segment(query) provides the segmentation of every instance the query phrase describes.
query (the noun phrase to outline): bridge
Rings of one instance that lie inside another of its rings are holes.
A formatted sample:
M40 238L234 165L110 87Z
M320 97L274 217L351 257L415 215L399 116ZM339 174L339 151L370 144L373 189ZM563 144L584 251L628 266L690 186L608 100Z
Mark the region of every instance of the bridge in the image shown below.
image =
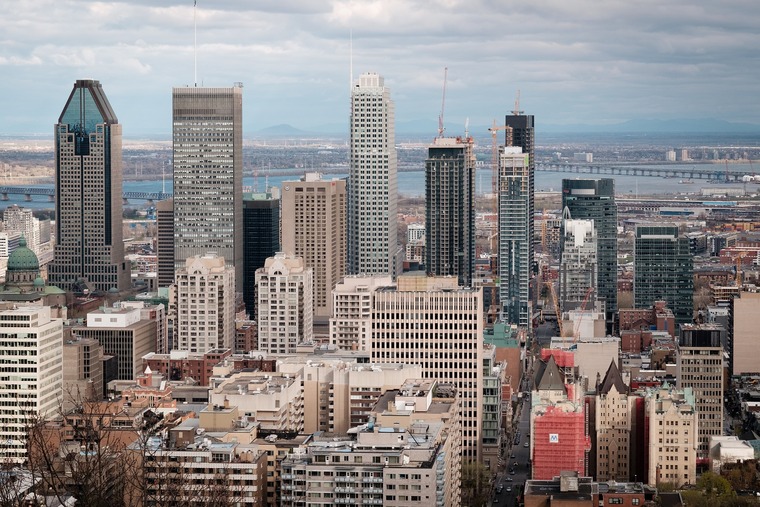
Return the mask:
M678 166L671 168L659 168L640 166L622 166L558 163L536 163L536 171L585 174L615 175L647 177L678 178L692 180L697 179L710 180L718 182L742 182L743 176L754 176L755 172L745 171L730 171L722 169L715 165L710 165L705 168Z
M54 202L55 194L55 189L52 187L32 187L10 186L0 186L0 200L5 201L9 200L9 195L24 195L26 201L32 201L32 196L46 196L50 202ZM121 195L126 203L130 199L136 200L157 201L172 198L173 194L165 192L125 192Z

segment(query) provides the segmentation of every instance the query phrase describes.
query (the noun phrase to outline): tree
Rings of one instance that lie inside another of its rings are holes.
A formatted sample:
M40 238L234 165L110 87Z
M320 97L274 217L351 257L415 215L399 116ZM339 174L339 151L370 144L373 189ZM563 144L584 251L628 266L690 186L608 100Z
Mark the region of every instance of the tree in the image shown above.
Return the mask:
M737 496L731 485L726 479L712 472L706 472L698 479L695 490L683 491L682 495L685 505L692 507L709 507L726 505Z
M474 507L480 507L488 505L490 499L491 481L491 477L490 470L484 465L476 461L470 461L462 464L461 481L461 489L462 505Z

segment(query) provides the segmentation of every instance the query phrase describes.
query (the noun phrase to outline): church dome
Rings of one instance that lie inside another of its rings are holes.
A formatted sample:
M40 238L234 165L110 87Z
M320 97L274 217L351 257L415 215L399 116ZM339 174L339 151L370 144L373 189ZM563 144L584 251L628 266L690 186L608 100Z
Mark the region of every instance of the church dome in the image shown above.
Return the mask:
M27 247L27 243L24 237L21 237L18 248L17 248L9 255L7 267L7 271L39 271L39 261L37 255L32 250Z

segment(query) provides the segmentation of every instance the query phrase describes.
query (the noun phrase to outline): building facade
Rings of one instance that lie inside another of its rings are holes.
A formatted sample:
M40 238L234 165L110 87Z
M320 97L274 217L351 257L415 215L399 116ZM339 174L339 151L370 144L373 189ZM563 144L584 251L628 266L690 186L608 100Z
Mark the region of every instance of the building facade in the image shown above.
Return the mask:
M470 138L450 138L438 137L428 149L428 157L425 168L426 214L425 265L426 271L436 276L456 276L460 286L467 287L472 286L475 254L475 157L473 152L474 140Z
M566 219L564 223L564 246L560 266L560 307L563 312L578 308L586 301L586 308L594 308L596 299L597 281L597 238L593 220L576 220Z
M287 181L282 183L282 248L284 252L303 258L305 266L313 269L313 302L314 318L324 322L331 317L333 304L332 291L346 273L346 179L322 180L319 173L307 173L300 181Z
M243 197L243 218L244 270L243 297L247 312L252 319L256 319L256 289L255 274L256 270L263 267L267 258L272 257L281 250L280 235L280 198L269 192L262 193L245 193Z
M156 230L157 278L158 287L168 287L174 283L176 270L174 252L174 209L173 198L156 202Z
M689 247L688 238L681 236L676 225L640 225L636 226L634 249L634 307L639 308L647 308L653 306L656 301L666 301L673 312L676 324L692 323L693 317L693 262Z
M363 73L353 86L351 92L350 141L350 160L348 190L348 274L371 274L396 276L400 269L401 254L397 236L397 204L398 198L397 175L397 158L395 144L395 111L389 88L385 87L383 77L375 73Z
M235 268L235 284L238 291L243 288L242 195L243 161L242 156L242 83L229 88L191 87L177 87L173 89L173 154L174 248L175 269L184 268L187 258L212 252L224 258L227 265Z
M392 284L391 276L370 276L350 275L345 277L336 286L332 293L333 301L333 314L329 321L330 343L346 350L358 350L369 351L370 344L373 300L375 292L379 287L386 287Z
M56 242L53 262L49 266L49 282L63 289L78 292L124 290L130 286L130 271L124 259L122 224L122 128L99 82L94 80L77 80L55 128L56 186Z

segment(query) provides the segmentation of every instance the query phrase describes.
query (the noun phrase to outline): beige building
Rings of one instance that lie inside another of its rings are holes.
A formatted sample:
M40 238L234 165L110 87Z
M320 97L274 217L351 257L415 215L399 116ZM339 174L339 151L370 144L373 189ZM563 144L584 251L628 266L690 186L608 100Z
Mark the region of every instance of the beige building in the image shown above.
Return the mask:
M655 486L661 483L671 483L677 487L686 484L696 484L697 439L698 435L698 416L695 407L696 403L693 391L689 388L677 390L670 386L664 385L663 387L651 389L646 393L646 409L649 422L648 467L648 483Z
M589 387L593 389L597 380L603 378L611 362L619 363L620 338L616 337L582 338L576 340L571 337L558 338L554 337L551 342L550 348L568 350L573 352L574 364L578 369L578 376L587 380ZM604 331L604 312L597 314L602 318L596 321Z
M373 276L349 275L337 284L332 293L333 301L333 313L329 321L330 325L330 343L346 350L369 350L371 330L372 304L375 292L378 288L392 285L392 280L390 276Z
M629 388L625 383L614 360L610 365L602 382L597 388L595 415L597 481L604 481L612 480L622 482L629 480L631 467L632 415L635 401L629 394Z
M63 391L62 400L65 408L73 408L76 402L86 400L93 401L103 399L103 348L96 339L79 339L65 340L63 347Z
M375 420L363 426L350 430L347 435L313 438L304 451L292 454L282 461L281 506L302 505L304 498L312 506L350 503L354 505L419 506L460 505L461 452L455 391L451 390L452 397L445 399L434 398L435 383L422 380L409 382L399 391L388 392L378 403Z
M184 268L177 271L170 313L172 320L174 350L186 350L190 352L203 352L219 348L233 348L235 341L235 268L226 264L225 258L213 254L187 258Z
M322 180L320 173L307 173L298 181L286 181L282 183L281 212L281 243L283 251L291 255L302 257L306 268L313 268L313 310L315 319L324 322L332 315L332 290L346 273L346 179Z
M755 373L760 371L760 349L757 345L757 317L760 312L760 293L740 292L740 298L733 298L733 334L732 338L733 350L729 352L733 366L732 375L740 375L748 373Z
M376 291L372 315L371 360L376 363L412 363L421 365L424 378L454 384L460 396L463 456L465 460L482 460L481 443L483 381L483 305L482 288L458 288L456 277L429 277L423 273L399 275L396 286L380 288Z
M257 269L255 275L257 292L258 332L258 346L260 351L271 353L294 353L299 343L313 341L313 269L304 265L303 258L279 252L275 256L266 259L264 267Z

